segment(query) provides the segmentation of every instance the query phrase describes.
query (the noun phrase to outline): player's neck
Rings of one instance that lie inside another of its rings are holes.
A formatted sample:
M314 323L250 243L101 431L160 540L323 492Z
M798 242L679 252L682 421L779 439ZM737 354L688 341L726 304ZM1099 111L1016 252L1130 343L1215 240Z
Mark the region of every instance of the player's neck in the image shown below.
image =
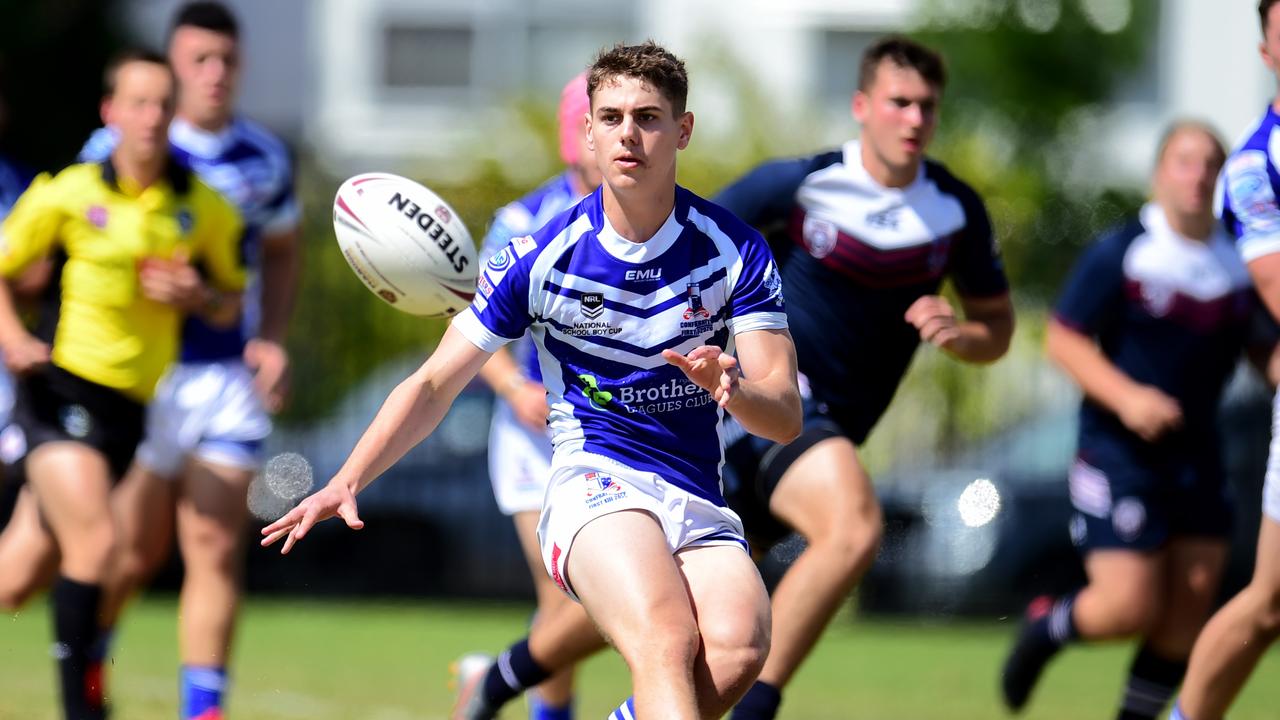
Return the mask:
M231 124L231 119L230 115L224 115L205 117L202 118L190 113L179 110L176 115L177 118L190 125L201 130L212 134L216 134L221 132Z
M894 167L883 161L865 141L861 146L860 154L863 167L871 178L877 183L886 188L904 188L914 182L919 172L919 165L915 164L905 167Z
M130 156L117 148L112 154L111 160L118 177L140 188L146 188L158 181L163 174L165 166L168 160L168 156L162 153L150 159L142 160Z
M615 232L626 240L637 243L642 243L652 238L665 223L674 208L675 199L674 184L666 185L659 191L648 192L638 189L632 189L619 194L606 183L603 194L603 207L605 215Z
M1206 242L1212 233L1214 221L1212 216L1206 216L1201 213L1189 214L1180 214L1165 207L1163 211L1169 226L1174 232L1183 237L1202 242Z

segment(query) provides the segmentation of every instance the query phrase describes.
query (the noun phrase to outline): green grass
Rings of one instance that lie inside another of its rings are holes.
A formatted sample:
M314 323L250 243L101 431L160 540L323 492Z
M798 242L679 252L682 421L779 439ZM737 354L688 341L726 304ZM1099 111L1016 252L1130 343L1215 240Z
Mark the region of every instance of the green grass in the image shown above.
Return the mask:
M450 704L446 667L453 658L473 650L495 651L522 633L528 610L522 607L431 603L327 602L296 600L252 600L245 610L238 643L230 714L234 719L397 720L445 718ZM838 619L788 690L781 717L796 720L987 720L1004 717L995 697L995 674L1012 629L1010 623L923 625ZM133 607L118 635L110 682L117 718L124 720L171 720L176 717L175 603L171 597L151 598ZM46 651L49 645L48 607L38 602L24 612L0 619L0 720L55 720L53 665ZM1072 649L1052 666L1026 716L1027 720L1062 720L1112 716L1131 649L1126 646ZM579 680L579 718L602 718L628 691L628 677L616 655L602 654L585 665ZM1280 702L1280 654L1270 654L1241 699L1231 720L1275 718ZM513 707L505 716L516 719L523 714Z

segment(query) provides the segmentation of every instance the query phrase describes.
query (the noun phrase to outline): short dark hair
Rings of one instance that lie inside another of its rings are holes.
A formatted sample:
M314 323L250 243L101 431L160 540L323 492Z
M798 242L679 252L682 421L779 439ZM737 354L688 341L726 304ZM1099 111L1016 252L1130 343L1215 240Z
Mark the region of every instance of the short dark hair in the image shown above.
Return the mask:
M1261 31L1265 34L1268 26L1269 13L1272 7L1276 5L1280 0L1260 0L1258 6L1258 10L1260 18Z
M938 91L944 90L946 82L946 73L944 61L939 53L911 39L896 34L877 39L864 53L860 64L858 90L866 93L874 83L877 71L883 61L889 60L899 67L913 69Z
M228 36L234 39L239 38L239 24L233 13L223 4L214 0L199 0L182 5L174 17L169 35L170 39L178 28L186 26L199 28Z
M137 62L153 64L160 66L171 73L171 68L164 56L154 51L143 48L130 48L121 51L112 56L105 68L103 79L104 96L110 98L116 91L119 72L125 65Z
M650 39L642 44L629 46L620 43L610 49L602 50L588 69L588 94L594 106L594 93L602 83L616 77L631 77L639 79L656 89L671 103L674 114L679 115L685 111L688 89L688 77L684 63L669 51Z
M1216 130L1206 122L1195 119L1179 119L1172 122L1166 129L1161 136L1157 146L1156 161L1157 166L1163 160L1169 146L1175 137L1186 132L1198 132L1209 138L1215 147L1219 168L1225 163L1226 157L1225 147Z

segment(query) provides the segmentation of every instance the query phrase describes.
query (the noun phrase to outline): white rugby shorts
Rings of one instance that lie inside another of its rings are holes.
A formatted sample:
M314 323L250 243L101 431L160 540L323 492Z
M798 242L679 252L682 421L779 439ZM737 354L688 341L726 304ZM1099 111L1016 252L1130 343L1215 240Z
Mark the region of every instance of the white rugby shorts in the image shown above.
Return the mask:
M509 516L522 512L541 510L551 468L552 446L547 432L538 432L520 422L509 404L499 398L495 403L489 438L488 466L495 499L501 512Z
M271 422L254 388L252 375L242 361L234 360L223 362L175 364L161 381L147 411L147 422L144 438L137 451L136 460L150 470L165 477L176 477L188 458L196 458L216 465L251 470L259 468L262 442L271 433Z
M570 462L552 468L538 529L538 535L545 568L558 587L576 601L577 597L567 574L566 562L576 535L588 523L602 516L625 510L645 511L658 519L672 554L690 547L723 545L739 547L749 553L740 517L727 507L722 507L669 483L657 474L632 469L612 459L579 451L571 454Z

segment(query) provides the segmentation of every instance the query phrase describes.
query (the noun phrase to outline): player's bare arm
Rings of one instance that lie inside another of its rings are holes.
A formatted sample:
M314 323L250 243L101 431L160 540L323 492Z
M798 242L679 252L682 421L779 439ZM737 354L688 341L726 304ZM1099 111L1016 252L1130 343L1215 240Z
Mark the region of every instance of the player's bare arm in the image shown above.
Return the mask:
M480 376L492 390L512 407L518 420L527 427L540 432L545 431L548 413L545 389L540 383L530 380L516 362L509 349L505 347L495 352L491 358L480 371Z
M700 346L685 356L670 350L663 351L664 359L681 369L691 381L713 394L720 406L728 410L752 434L782 443L790 442L798 436L802 427L802 414L797 379L795 349L787 330L758 330L742 333L735 337L738 359L713 346Z
M301 256L298 230L294 229L265 235L262 240L262 319L259 335L247 342L244 353L245 363L255 374L255 384L269 411L278 412L283 406L289 390L290 360L285 345L288 325L292 312L300 276Z
M1075 380L1090 399L1116 414L1126 427L1148 442L1154 441L1166 432L1181 426L1182 412L1178 402L1157 388L1136 382L1112 363L1102 352L1093 339L1056 320L1050 320L1047 331L1046 349L1049 356Z
M940 348L959 360L972 363L988 363L996 361L1007 352L1015 325L1013 306L1008 293L996 297L978 298L960 296L963 317L959 317L947 299L937 295L923 296L913 303L903 317L919 331L921 340Z
M491 355L476 347L450 325L436 350L421 367L394 389L355 447L345 464L324 488L306 499L283 517L263 529L262 545L267 546L287 536L281 553L288 553L296 542L302 539L313 525L336 515L341 516L350 528L359 529L363 524L358 518L354 496L435 430L461 389L474 377Z
M21 322L15 306L10 281L1 281L0 286L0 349L3 353L4 362L10 371L19 375L24 374L39 366L49 362L51 349L49 345L32 336Z

